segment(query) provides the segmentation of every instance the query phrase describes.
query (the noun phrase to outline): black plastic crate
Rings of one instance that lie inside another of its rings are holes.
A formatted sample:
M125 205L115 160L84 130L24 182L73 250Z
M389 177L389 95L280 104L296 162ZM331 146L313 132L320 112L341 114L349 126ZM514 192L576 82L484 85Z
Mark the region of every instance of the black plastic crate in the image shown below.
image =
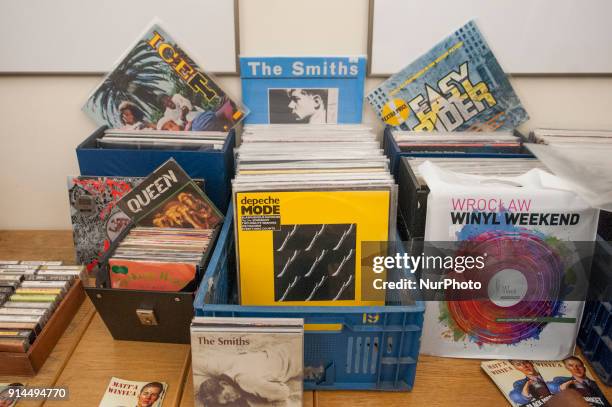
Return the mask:
M577 341L585 356L601 379L607 385L612 386L612 302L608 300L612 299L612 286L591 281L591 287L598 291L601 301L587 301ZM612 280L612 246L600 237L597 241L592 273L608 282Z

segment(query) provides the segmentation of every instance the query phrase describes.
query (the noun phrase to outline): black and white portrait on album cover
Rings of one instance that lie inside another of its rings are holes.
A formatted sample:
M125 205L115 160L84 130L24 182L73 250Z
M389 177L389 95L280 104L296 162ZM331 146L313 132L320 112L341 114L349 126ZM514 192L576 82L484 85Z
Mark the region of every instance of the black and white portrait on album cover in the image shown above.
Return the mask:
M221 332L192 332L194 395L196 407L298 407L302 405L303 365L303 333L273 333Z
M313 124L337 124L338 88L276 88L268 90L269 116L269 123L274 124L300 123Z

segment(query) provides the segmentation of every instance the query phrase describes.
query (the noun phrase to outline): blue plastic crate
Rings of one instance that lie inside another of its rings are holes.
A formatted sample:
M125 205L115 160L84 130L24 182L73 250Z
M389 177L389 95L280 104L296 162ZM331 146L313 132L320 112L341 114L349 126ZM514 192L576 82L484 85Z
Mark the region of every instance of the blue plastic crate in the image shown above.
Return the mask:
M233 216L228 213L216 247L195 299L194 305L196 316L243 317L290 317L305 318L304 359L305 373L304 390L367 390L408 391L413 387L422 331L424 307L423 302L415 302L407 305L364 307L304 307L278 306L236 306L235 290L234 241Z
M231 181L234 171L234 161L233 150L235 146L235 131L231 130L221 150L190 151L186 150L110 149L97 148L97 139L103 136L106 127L102 126L75 148L81 175L88 176L123 176L146 177L157 168L170 158L174 158L188 174L193 179L201 178L205 180L205 189L207 194L219 209L224 213L227 209L230 201L231 187Z
M592 281L596 288L600 288L600 297L603 301L587 301L577 341L583 352L602 381L608 385L612 386L612 302L606 300L612 298L612 287L602 282ZM593 264L594 273L608 283L612 279L612 245L598 237Z

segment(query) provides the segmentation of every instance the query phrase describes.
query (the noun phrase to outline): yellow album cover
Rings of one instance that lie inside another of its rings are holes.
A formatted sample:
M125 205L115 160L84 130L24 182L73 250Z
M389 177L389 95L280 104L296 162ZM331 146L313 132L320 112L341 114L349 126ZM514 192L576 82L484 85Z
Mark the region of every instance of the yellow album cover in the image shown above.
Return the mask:
M240 301L242 305L297 305L316 306L383 305L384 301L363 301L361 290L361 241L387 241L389 236L389 223L391 190L369 190L237 192L234 196L234 207L236 215L237 254L240 286Z

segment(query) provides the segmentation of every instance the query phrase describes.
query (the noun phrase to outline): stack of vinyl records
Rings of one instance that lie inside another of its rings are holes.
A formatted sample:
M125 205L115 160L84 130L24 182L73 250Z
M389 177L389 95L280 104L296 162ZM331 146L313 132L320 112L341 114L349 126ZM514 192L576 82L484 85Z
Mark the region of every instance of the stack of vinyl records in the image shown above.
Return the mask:
M99 148L112 149L147 149L188 150L193 151L216 150L220 150L223 146L228 134L227 132L212 131L172 131L149 129L138 130L118 129L108 129L104 131L104 135L97 140L97 144Z
M512 132L508 131L486 132L474 132L470 131L458 132L423 132L394 130L392 134L399 147L402 152L451 152L455 153L459 152L502 153L512 154L521 152L521 139Z
M242 145L237 151L237 173L233 183L233 200L236 217L235 225L239 280L240 301L242 305L369 305L381 303L363 300L361 290L361 243L367 241L386 241L394 239L397 188L389 171L388 159L384 156L375 135L370 128L359 125L245 125Z
M592 206L607 211L612 211L612 159L612 131L596 130L539 129L538 129L534 129L529 138L535 143L526 145L533 154L540 160L557 176L572 184L574 190ZM607 226L600 232L607 236L612 236L612 222L607 221Z
M134 227L129 233L118 245L109 261L111 284L113 288L133 289L161 291L182 291L194 283L205 256L209 251L214 233L213 229L162 228L154 227Z
M475 158L468 160L462 158L444 157L420 158L422 157L406 157L405 161L420 182L424 182L420 174L419 166L426 161L430 161L439 167L448 170L466 174L509 177L510 176L517 176L525 173L532 169L538 168L546 171L546 167L537 159L529 158L506 158L502 159L492 158Z
M530 136L530 141L541 144L550 144L548 145L563 144L574 145L599 144L612 146L612 131L584 130L549 129L548 129L534 129Z

